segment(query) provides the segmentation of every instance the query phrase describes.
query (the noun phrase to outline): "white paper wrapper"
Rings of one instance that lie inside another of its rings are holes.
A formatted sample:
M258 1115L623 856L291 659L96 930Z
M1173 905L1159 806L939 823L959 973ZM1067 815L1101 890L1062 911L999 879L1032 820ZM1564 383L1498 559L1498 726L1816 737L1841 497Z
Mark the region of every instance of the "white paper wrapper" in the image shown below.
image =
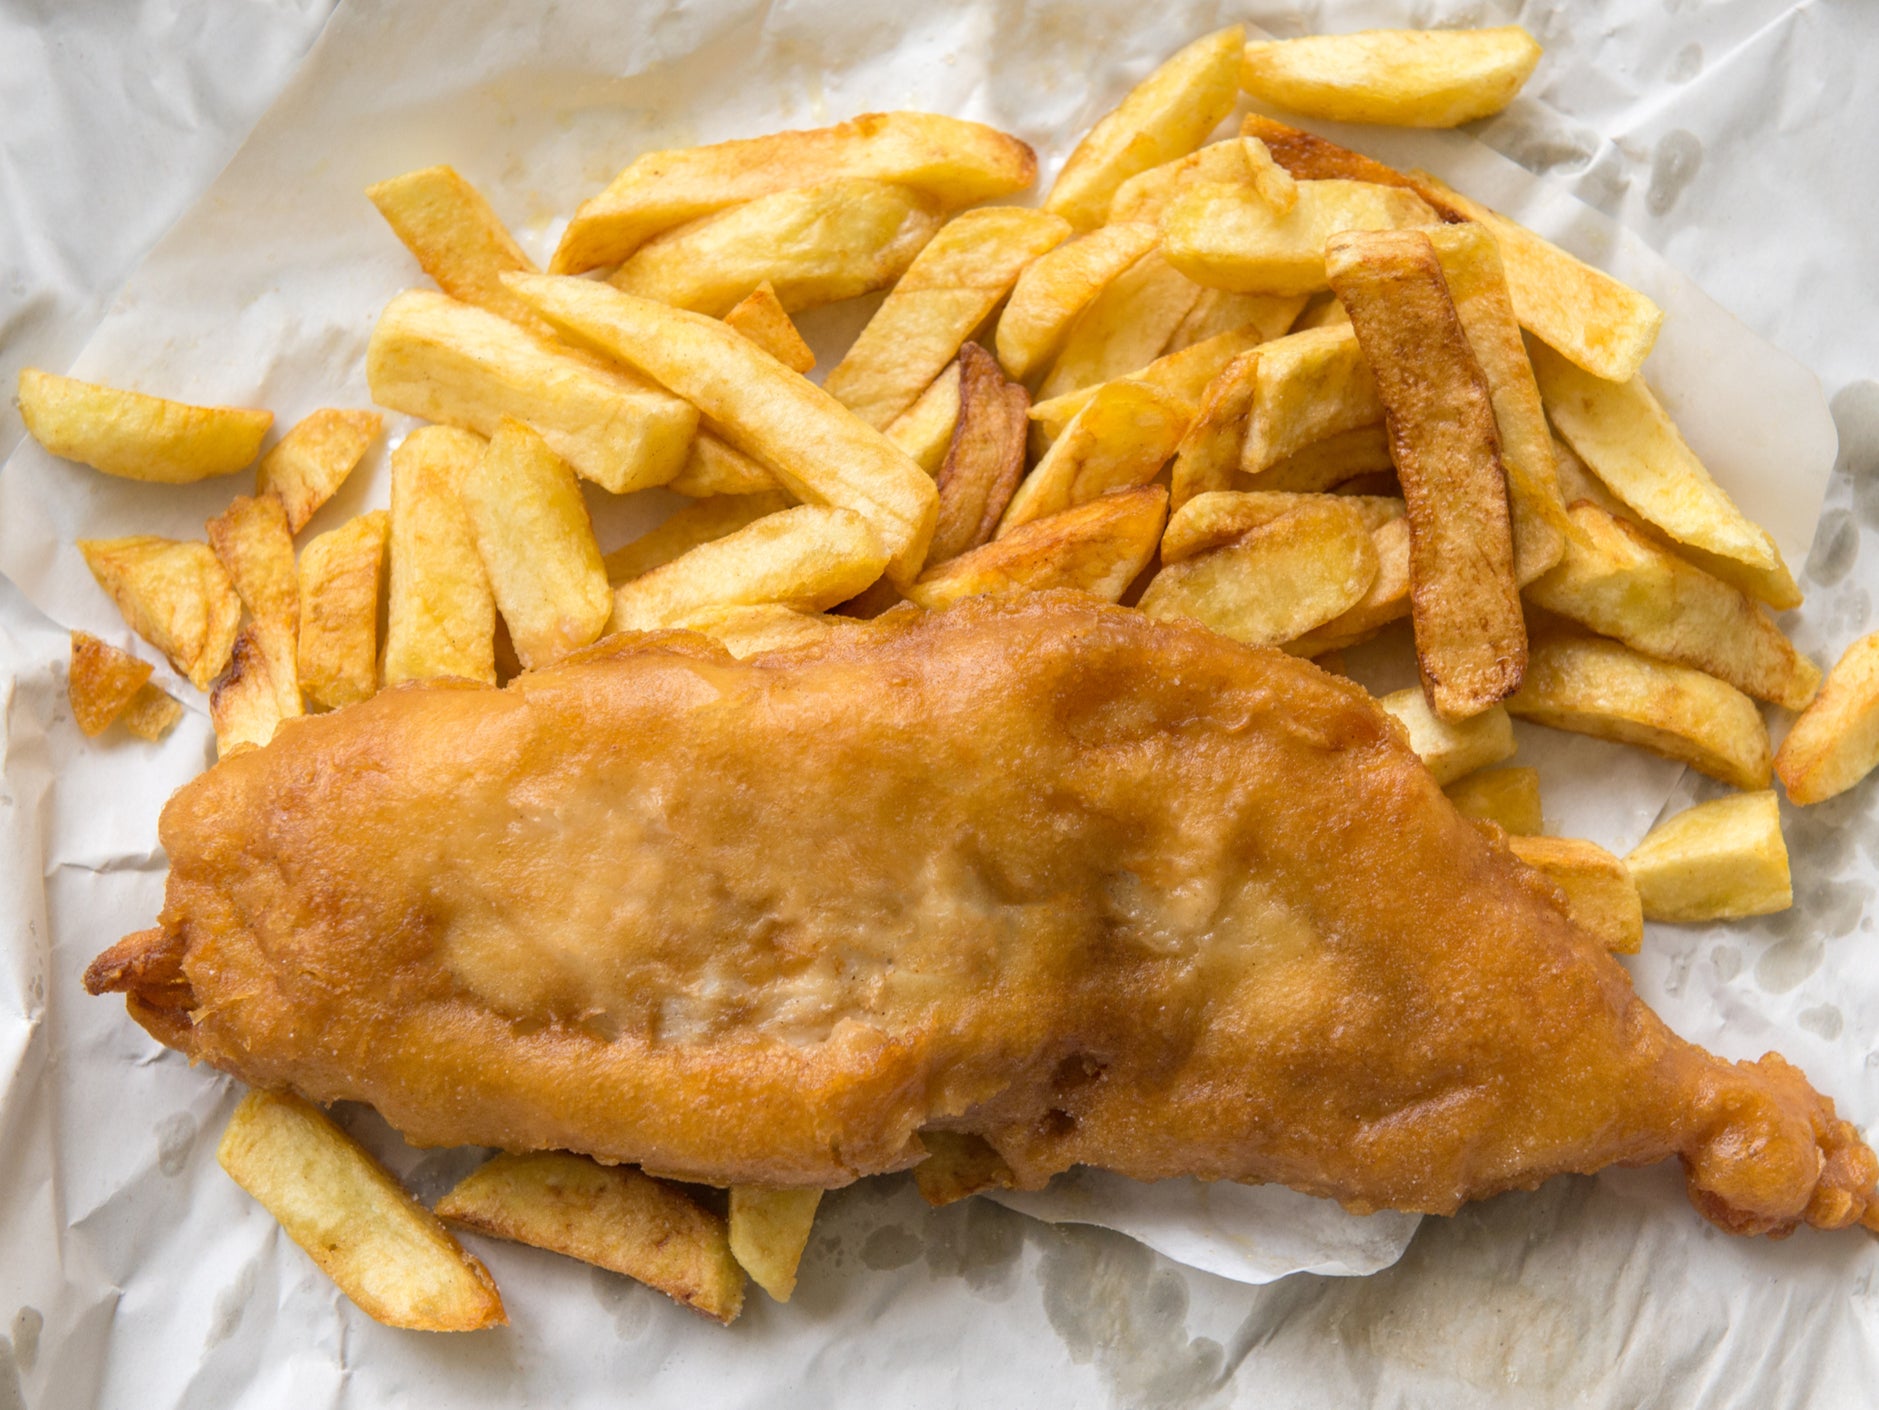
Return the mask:
M1659 1398L1766 1404L1872 1383L1871 1247L1857 1235L1748 1246L1701 1226L1664 1169L1554 1185L1427 1225L1403 1265L1372 1279L1252 1285L1293 1270L1365 1273L1397 1258L1413 1220L1352 1217L1281 1190L1134 1185L1089 1174L1010 1204L1066 1226L1054 1231L981 1202L932 1213L898 1180L832 1196L789 1308L756 1304L732 1334L692 1322L641 1288L508 1245L487 1248L516 1325L475 1339L400 1337L363 1319L213 1167L212 1143L232 1099L226 1081L158 1051L112 1004L84 1000L76 976L93 953L161 905L156 810L212 753L201 705L162 747L80 741L62 701L64 638L45 619L123 640L123 627L70 546L77 536L156 531L191 538L245 481L180 489L109 482L25 447L0 472L0 567L26 597L0 585L0 679L8 683L1 878L11 933L0 961L0 1249L0 1321L20 1308L0 1359L0 1407L14 1377L28 1405L378 1403L419 1394L448 1403L614 1400L623 1380L646 1402L955 1404L970 1395L1171 1405L1265 1396L1303 1405L1437 1393L1456 1404ZM229 170L136 275L73 371L189 399L269 404L284 424L319 405L364 405L363 342L384 299L420 277L359 192L372 179L447 160L482 187L540 256L571 209L639 149L812 124L885 107L927 107L1006 125L1038 145L1047 177L1078 132L1177 44L1222 22L1211 6L974 4L896 17L831 3L578 14L484 1L451 7L348 5ZM1838 343L1860 320L1806 273L1874 267L1874 240L1772 200L1731 210L1745 240L1721 242L1675 222L1690 132L1732 138L1772 101L1793 124L1821 120L1810 79L1769 94L1768 56L1801 53L1833 72L1846 46L1805 10L1710 16L1624 46L1640 10L1525 14L1550 51L1535 94L1486 129L1507 148L1560 169L1546 184L1459 136L1362 133L1357 146L1431 168L1646 288L1671 314L1649 373L1722 483L1802 562L1834 450L1824 400L1801 365L1756 341L1639 242L1562 196L1562 183L1697 257L1685 262L1760 310L1775 283L1815 365L1849 366ZM1866 1056L1879 1014L1879 967L1849 943L1877 859L1860 835L1864 792L1791 819L1799 905L1774 921L1712 931L1656 931L1635 968L1642 991L1684 1034L1736 1056L1779 1045L1863 1122L1879 1113ZM1521 761L1540 763L1551 827L1627 849L1679 786L1678 770L1627 750L1524 730ZM1840 480L1801 641L1822 656L1867 622L1871 603L1853 567L1879 506ZM357 1130L429 1199L478 1157L406 1151L368 1112L351 1114ZM1824 163L1784 130L1771 187L1817 190ZM311 531L384 500L383 447ZM1879 450L1879 401L1869 387L1841 392L1842 421L1866 426L1862 466ZM1640 197L1623 143L1669 118L1649 186ZM1376 3L1340 7L1326 29L1431 19ZM661 512L658 495L599 515L609 544ZM1609 57L1665 47L1663 71L1613 77ZM1806 1337L1804 1366L1771 1380L1761 1353ZM1746 246L1796 253L1749 279L1728 256ZM1608 143L1550 110L1585 92ZM1276 33L1322 27L1311 7L1272 18ZM1514 16L1456 4L1433 17L1492 22ZM1197 1272L1078 1222L1121 1228ZM1681 199L1703 204L1711 160Z

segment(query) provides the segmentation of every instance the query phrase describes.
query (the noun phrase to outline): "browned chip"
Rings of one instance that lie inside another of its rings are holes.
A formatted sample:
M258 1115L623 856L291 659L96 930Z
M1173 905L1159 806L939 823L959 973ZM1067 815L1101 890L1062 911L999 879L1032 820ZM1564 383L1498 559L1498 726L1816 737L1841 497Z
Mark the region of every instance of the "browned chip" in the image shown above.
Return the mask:
M939 517L926 562L929 569L990 541L1023 472L1028 434L1029 396L1021 384L1006 379L996 358L977 343L967 342L960 350L960 407L949 447L938 475Z
M1238 354L1206 387L1197 412L1178 444L1171 474L1171 502L1176 509L1201 493L1230 490L1239 465L1257 385L1258 350Z
M290 530L297 534L347 478L382 429L382 418L375 412L320 409L300 420L263 458L257 470L257 495L277 494L285 509Z
M71 658L68 680L68 695L76 722L87 736L99 735L130 706L152 673L152 665L81 631L71 632Z
M1153 557L1166 517L1166 492L1158 485L1108 493L1060 512L1026 522L1015 530L929 570L907 590L907 599L935 611L972 595L1008 595L1054 588L1075 588L1116 603Z
M153 683L146 683L138 692L122 715L127 730L137 737L152 742L162 739L182 716L182 707L171 695Z
M927 1158L914 1168L914 1180L923 1198L931 1205L943 1206L989 1188L1009 1188L1013 1181L1013 1174L1008 1164L988 1142L976 1135L944 1131L921 1131L919 1138L928 1153Z
M816 359L769 281L765 280L725 314L724 321L792 370L805 375L814 368Z
M1299 180L1344 179L1413 189L1414 184L1408 177L1381 163L1310 133L1258 114L1249 114L1242 120L1241 135L1262 140L1277 165Z
M1515 576L1510 509L1490 390L1461 325L1430 239L1417 230L1341 233L1327 244L1327 268L1334 290L1349 312L1360 344L1376 378L1410 522L1411 613L1423 686L1437 712L1451 721L1475 715L1518 690L1526 665L1527 639Z

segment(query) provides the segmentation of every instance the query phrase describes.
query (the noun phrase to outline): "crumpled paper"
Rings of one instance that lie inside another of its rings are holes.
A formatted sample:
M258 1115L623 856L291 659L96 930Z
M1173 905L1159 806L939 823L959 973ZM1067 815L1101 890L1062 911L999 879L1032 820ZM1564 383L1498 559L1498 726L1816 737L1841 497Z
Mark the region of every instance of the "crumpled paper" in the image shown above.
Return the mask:
M211 753L199 710L161 747L80 743L61 701L64 640L39 614L121 639L123 629L69 547L78 532L190 535L241 486L223 481L185 491L105 482L26 448L0 474L0 566L33 603L0 586L0 680L6 680L5 883L15 926L0 979L0 1051L9 1063L0 1121L9 1157L0 1170L0 1319L20 1288L6 1351L27 1404L374 1403L417 1386L451 1401L603 1398L610 1382L643 1379L646 1403L789 1398L945 1404L992 1386L1149 1405L1236 1398L1283 1385L1292 1404L1432 1390L1550 1397L1596 1372L1608 1390L1779 1396L1752 1372L1763 1329L1791 1323L1822 1350L1778 1387L1856 1385L1874 1350L1854 1289L1873 1254L1857 1237L1741 1246L1695 1223L1667 1170L1562 1182L1430 1224L1396 1270L1352 1283L1293 1278L1266 1292L1172 1266L1107 1231L1049 1230L982 1203L926 1212L902 1182L874 1182L830 1198L791 1306L754 1305L733 1334L693 1325L644 1290L511 1245L489 1248L516 1326L474 1340L400 1337L364 1320L211 1167L230 1084L157 1051L112 1005L85 1001L75 979L92 952L155 913L162 890L154 811ZM1047 176L1075 134L1175 45L1224 21L1209 6L972 6L889 19L830 4L687 7L654 15L530 13L488 1L439 14L412 6L347 6L228 172L132 282L74 371L189 397L262 402L289 421L318 404L365 404L360 352L378 306L417 274L358 193L369 180L440 159L458 164L542 255L570 209L638 149L820 122L883 106L929 107L1010 126L1038 145ZM1643 247L1557 197L1558 173L1529 206L1522 172L1458 138L1364 133L1356 144L1393 160L1418 161L1552 233L1660 298L1672 319L1649 371L1720 478L1801 562L1832 452L1818 392L1795 363L1744 343L1744 333ZM1800 905L1770 923L1654 933L1635 968L1644 993L1687 1035L1741 1056L1778 1044L1865 1121L1875 1114L1863 1063L1879 987L1832 938L1856 929L1873 859L1854 850L1856 796L1791 818ZM1485 128L1515 153L1567 171L1579 193L1635 222L1622 142L1663 119L1667 81L1691 93L1676 121L1726 135L1769 96L1732 69L1806 43L1817 17L1771 4L1763 26L1707 16L1679 30L1730 47L1706 94L1698 38L1671 52L1681 80L1649 74L1617 93L1602 66L1643 10L1533 7L1521 17L1551 48L1531 98ZM1357 1273L1390 1261L1406 1237L1281 1190L1142 1187L1085 1172L1051 1197L1009 1196L1043 1218L1120 1226L1192 1267L1253 1279L1294 1267ZM1675 768L1606 746L1535 731L1552 827L1627 848L1680 783ZM1842 478L1823 582L1800 633L1817 655L1837 648L1871 611L1856 576L1860 506ZM348 1119L428 1199L476 1161L478 1152L409 1152L368 1112ZM1680 140L1652 168L1644 211L1683 236L1659 192L1682 180L1697 203L1705 169ZM1269 16L1274 33L1428 20L1379 4ZM1842 258L1841 239L1759 206L1747 211L1824 266ZM383 498L383 448L314 531ZM1550 110L1591 87L1609 148ZM600 517L609 543L645 521L638 507ZM1820 292L1784 265L1790 299L1819 306ZM1445 17L1488 22L1516 16L1448 5ZM1732 1315L1757 1320L1756 1337L1721 1335ZM1849 388L1842 418L1876 410Z

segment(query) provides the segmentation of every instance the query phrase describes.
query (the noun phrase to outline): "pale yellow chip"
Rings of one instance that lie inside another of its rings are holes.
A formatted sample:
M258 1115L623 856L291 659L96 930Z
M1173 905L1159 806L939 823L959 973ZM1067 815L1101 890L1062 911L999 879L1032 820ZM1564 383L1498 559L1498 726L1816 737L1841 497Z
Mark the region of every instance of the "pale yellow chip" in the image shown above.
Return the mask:
M1341 431L1312 442L1276 460L1243 481L1246 489L1301 492L1322 492L1363 476L1394 472L1386 429L1380 422Z
M684 625L690 616L710 607L772 603L818 611L837 605L871 585L886 567L886 555L868 522L852 511L831 507L799 505L764 517L628 581L615 590L610 630L649 630Z
M1264 332L1256 325L1247 325L1215 336L1159 358L1125 380L1144 385L1175 400L1192 414L1209 384L1233 358L1267 341ZM1033 404L1030 413L1035 432L1048 446L1102 389L1092 387Z
M1256 334L1259 342L1271 340L1289 332L1306 301L1305 296L1278 296L1238 293L1215 289L1203 289L1195 304L1170 338L1164 356L1183 351L1223 333L1248 330Z
M500 1154L470 1174L439 1200L435 1212L444 1219L477 1232L542 1248L631 1277L724 1324L734 1321L742 1307L745 1277L730 1251L726 1222L679 1188L627 1166L604 1166L586 1157L563 1152L539 1152L528 1154Z
M482 194L449 165L437 165L385 180L368 187L366 194L425 272L448 296L499 315L540 336L552 336L546 323L500 282L502 273L537 272L537 268L514 239Z
M238 408L196 406L26 368L19 373L18 404L27 431L49 452L122 478L179 485L238 471L252 464L274 419L270 411Z
M1521 27L1442 30L1377 30L1246 44L1240 86L1258 100L1301 115L1331 121L1445 129L1498 113L1517 95L1541 57L1541 46Z
M219 1143L217 1157L224 1171L277 1219L282 1228L363 1311L385 1325L429 1331L467 1331L507 1323L501 1299L487 1271L363 1149L319 1111L298 1097L255 1091L243 1098Z
M1138 371L1159 357L1204 290L1170 265L1153 248L1096 294L1068 332L1059 354L1039 388L1040 397L1047 399L1111 381Z
M388 607L382 678L385 685L441 677L455 677L496 684L494 649L496 610L491 589L459 491L483 456L487 443L465 430L434 426L417 429L392 453Z
M1079 229L1090 229L1105 222L1118 187L1131 176L1194 151L1231 112L1236 102L1244 32L1238 24L1194 41L1164 62L1126 96L1121 104L1098 121L1066 160L1045 200L1045 208L1063 216Z
M1125 380L1104 384L1059 436L1014 493L997 528L999 538L1025 524L1082 504L1113 490L1133 488L1148 483L1172 455L1187 424L1191 408L1146 384Z
M740 300L723 318L726 323L791 370L805 375L815 367L816 358L769 282L765 280Z
M1681 762L1737 788L1760 789L1769 786L1772 752L1766 727L1753 701L1740 691L1700 671L1647 657L1615 641L1562 636L1533 643L1522 688L1506 702L1516 717L1557 728L1631 744Z
M1532 362L1551 422L1588 468L1628 506L1671 537L1705 551L1738 560L1751 568L1772 569L1779 555L1767 533L1747 518L1713 479L1639 376L1622 383L1605 380L1582 370L1541 343L1529 344Z
M1160 235L1152 223L1112 224L1063 243L1039 257L1020 274L999 319L995 337L997 355L1008 376L1018 381L1028 381L1049 366L1080 316L1106 289L1157 245Z
M257 621L243 627L234 642L229 670L213 687L210 698L210 713L220 759L241 749L266 746L283 720L302 711L284 709L289 692L298 704L298 683L285 678L280 655L268 646ZM285 663L285 671L294 670L291 659Z
M497 315L439 294L413 290L399 295L387 306L373 332L367 353L367 375L373 398L383 406L490 437L505 415L527 422L584 477L617 494L664 484L679 472L698 426L698 411L674 394L592 357L549 344Z
M1195 413L1178 444L1171 473L1171 501L1176 511L1197 495L1230 489L1241 461L1244 439L1257 387L1258 350L1235 357L1205 389Z
M240 622L241 602L225 569L207 544L140 535L110 540L79 540L77 544L96 580L113 599L128 624L200 690L207 690L228 664Z
M850 509L867 521L888 557L888 575L898 584L911 581L921 567L937 516L937 491L931 478L908 455L814 384L785 368L719 322L623 294L588 280L511 276L522 281L524 294L561 328L629 362L697 405L732 446L759 460L800 502Z
M1161 541L1162 562L1173 563L1229 544L1247 532L1300 508L1333 505L1339 513L1355 512L1365 531L1373 535L1384 525L1403 518L1407 508L1400 497L1273 492L1210 491L1194 497L1173 511Z
M744 496L767 493L781 493L777 477L750 456L732 446L701 423L678 475L662 488L697 500L717 496Z
M801 1257L809 1239L822 1191L815 1189L784 1189L733 1185L730 1190L728 1212L729 1244L733 1257L762 1289L778 1302L788 1302L794 1290Z
M1699 804L1657 824L1624 860L1641 898L1644 917L1652 921L1693 923L1765 915L1790 908L1793 898L1788 852L1781 831L1778 800L1771 790L1731 796Z
M304 713L295 660L299 622L299 595L292 536L285 510L277 496L237 497L223 513L206 522L207 537L253 620L250 628L255 648L265 657L265 674L275 690L280 719ZM239 641L236 650L236 669L242 666Z
M1328 495L1293 508L1245 532L1231 542L1164 565L1149 584L1140 601L1140 611L1153 618L1193 620L1249 645L1271 646L1289 641L1337 617L1361 599L1378 570L1372 537L1357 506Z
M1438 782L1444 785L1512 756L1516 747L1508 709L1498 704L1465 720L1448 721L1435 714L1420 687L1411 687L1382 696L1377 703L1404 727L1411 747Z
M146 683L138 692L121 717L127 729L138 738L154 742L160 740L172 729L182 716L182 706L164 690L153 683Z
M1163 252L1171 264L1200 284L1233 291L1277 295L1306 295L1328 288L1324 259L1325 244L1332 235L1350 230L1381 230L1434 226L1440 218L1419 196L1405 188L1342 180L1297 182L1297 199L1289 210L1278 211L1250 185L1198 183L1177 197L1162 215Z
M1377 573L1364 597L1346 611L1320 627L1283 646L1288 653L1315 658L1328 651L1341 650L1372 637L1384 627L1410 615L1410 531L1406 516L1380 524L1371 532L1378 563Z
M1209 182L1234 184L1251 182L1246 148L1238 139L1229 139L1204 145L1187 154L1139 172L1122 183L1113 195L1107 219L1112 227L1123 222L1157 224L1170 203L1182 192L1197 184Z
M955 209L1022 191L1036 179L1035 156L1025 143L982 124L930 113L866 114L833 127L777 133L705 146L645 153L576 212L553 257L551 273L568 275L622 262L651 236L737 204L787 190L851 177L904 184Z
M1030 263L1063 242L1072 229L1064 220L1045 212L1014 207L994 207L969 211L952 219L921 252L826 379L826 391L871 427L884 427L909 408L958 353L960 347L1001 302Z
M1260 345L1255 368L1256 381L1240 464L1242 472L1256 477L1274 464L1332 436L1382 423L1383 409L1376 382L1352 328L1347 324L1289 334Z
M1785 738L1775 764L1791 803L1805 804L1819 803L1856 785L1879 763L1879 632L1855 641L1832 668L1814 701L1796 721Z
M464 475L458 494L496 603L523 669L537 669L595 641L605 626L612 607L607 575L586 506L572 469L528 425L505 419L480 460Z
M1578 839L1530 836L1510 836L1507 843L1515 856L1554 883L1564 895L1567 918L1612 953L1633 954L1639 950L1643 932L1643 913L1638 889L1623 861L1591 842Z
M712 607L689 613L673 625L705 635L720 643L735 658L742 659L754 655L818 643L843 626L848 619L798 609L775 603Z
M377 689L377 627L390 515L379 509L361 515L305 544L299 559L300 624L296 654L300 684L307 696L324 709L337 708L369 698Z
M623 292L720 317L760 284L771 283L784 308L796 312L886 288L899 279L943 223L942 203L910 187L876 180L846 179L766 195L658 235L637 249L610 278Z
M76 722L87 737L96 737L129 708L152 674L152 665L85 632L70 632L71 655L68 676L68 699Z
M1702 670L1748 694L1798 712L1810 702L1819 686L1821 672L1795 649L1765 610L1740 591L1677 557L1631 524L1585 501L1570 510L1571 532L1562 562L1524 590L1530 602L1653 656Z
M285 509L290 530L296 535L345 481L382 430L384 420L375 412L320 409L300 420L264 456L258 468L256 495L277 495Z
M909 601L936 611L973 595L1005 596L1057 588L1074 588L1115 603L1152 560L1166 515L1167 493L1157 485L1102 495L1080 505L1037 519L927 571L907 592Z
M1424 171L1411 173L1418 190L1435 205L1491 229L1498 243L1515 311L1522 327L1585 371L1607 380L1623 383L1637 375L1661 328L1664 312L1652 300L1609 275L1582 262L1518 224L1453 190Z
M605 556L603 560L609 582L618 585L668 563L700 545L719 539L771 514L790 507L789 498L774 490L755 494L716 496L682 507L647 532Z
M904 451L931 476L937 477L949 451L962 404L961 366L956 358L928 387L911 407L889 424L884 433L889 440Z
M1445 792L1463 816L1493 822L1512 836L1534 836L1544 831L1538 770L1530 767L1510 767L1477 770L1447 785Z

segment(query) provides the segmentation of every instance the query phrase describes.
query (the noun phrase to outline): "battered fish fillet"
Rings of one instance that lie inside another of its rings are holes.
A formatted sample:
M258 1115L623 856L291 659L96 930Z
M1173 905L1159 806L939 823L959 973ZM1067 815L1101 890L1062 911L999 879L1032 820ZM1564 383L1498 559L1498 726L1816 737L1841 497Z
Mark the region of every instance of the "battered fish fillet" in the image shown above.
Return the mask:
M499 689L447 683L401 687L333 714L287 721L271 745L226 759L174 796L161 820L171 871L161 924L100 957L87 983L129 992L132 1013L159 1039L259 1086L369 1103L415 1143L571 1150L711 1183L829 1186L920 1162L923 1129L983 1137L1025 1188L1081 1163L1144 1179L1181 1175L1283 1183L1351 1206L1435 1212L1560 1173L1681 1156L1692 1201L1724 1229L1753 1234L1872 1220L1879 1163L1851 1126L1780 1057L1728 1063L1678 1039L1636 998L1624 970L1566 919L1560 895L1456 809L1364 691L1283 654L1064 594L858 623L815 645L737 662L698 636L623 636Z

